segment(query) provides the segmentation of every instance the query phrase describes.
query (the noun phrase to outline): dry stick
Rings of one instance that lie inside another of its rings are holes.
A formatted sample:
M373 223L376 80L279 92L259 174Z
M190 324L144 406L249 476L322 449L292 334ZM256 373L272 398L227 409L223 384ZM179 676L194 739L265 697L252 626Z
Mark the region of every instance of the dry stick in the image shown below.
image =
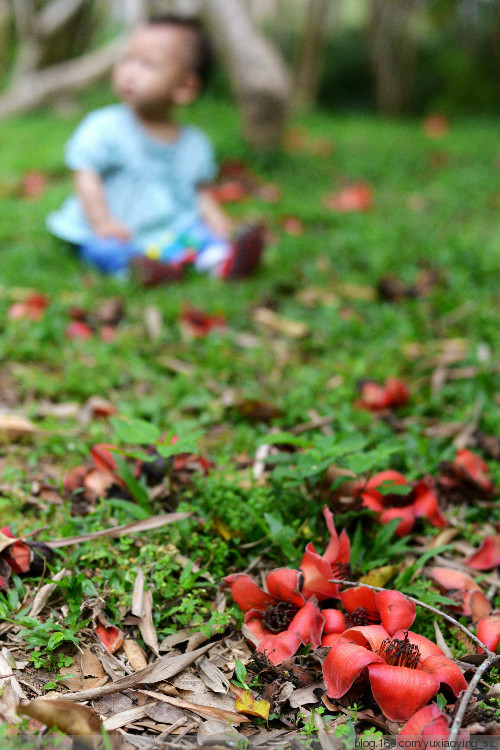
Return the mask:
M467 688L463 693L459 701L458 707L447 740L448 742L456 740L461 727L462 720L470 700L477 685L483 674L496 662L500 661L500 656L490 650L465 626L451 616L411 596L405 594L406 598L424 608L445 619L459 628L485 652L486 658L476 671ZM334 579L329 582L340 584L346 586L363 586L375 591L387 591L387 589L357 582L344 581L340 579Z

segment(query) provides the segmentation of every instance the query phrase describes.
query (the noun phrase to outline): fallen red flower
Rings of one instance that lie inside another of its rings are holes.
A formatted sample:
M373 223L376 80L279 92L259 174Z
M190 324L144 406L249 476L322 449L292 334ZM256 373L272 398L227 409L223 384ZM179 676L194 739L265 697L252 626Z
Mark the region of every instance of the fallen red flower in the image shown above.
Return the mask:
M479 456L467 449L458 450L454 461L446 462L441 465L441 474L438 478L438 485L443 494L458 494L459 499L469 495L487 498L494 494L496 490L489 476L490 472L488 464Z
M439 708L436 704L429 704L418 711L409 719L399 732L398 737L438 737L442 739L447 739L449 735L449 728L450 720Z
M312 543L308 543L299 567L303 575L303 584L301 588L302 595L306 598L314 595L319 601L331 598L339 598L338 585L330 582L331 579L345 579L349 571L350 549L350 542L346 532L342 530L340 537L337 533L331 511L325 505L323 512L330 535L330 540L323 555L319 555Z
M1 545L0 556L0 588L6 588L11 574L14 573L20 575L26 574L34 576L42 574L45 566L45 560L51 561L53 556L52 550L45 544L41 542L27 541L14 537L8 526L0 528ZM9 545L9 539L13 540Z
M468 686L461 671L454 662L447 658L438 646L424 637L409 631L397 631L392 638L380 624L349 628L332 647L323 665L323 673L328 697L336 699L348 693L354 682L366 670L374 699L386 717L394 721L406 721L427 703L438 691L442 683L448 685L456 696Z
M384 524L395 519L401 519L395 531L398 536L403 536L410 533L417 519L424 518L435 527L440 528L447 526L447 522L440 510L437 497L426 480L421 480L416 483L407 494L387 493L383 494L377 489L387 482L396 485L411 487L403 475L393 470L387 470L375 474L365 482L359 484L356 490L356 495L362 499L362 505L378 513L380 522Z
M300 571L287 568L280 568L269 572L266 581L267 592L262 589L246 574L234 574L224 578L225 583L230 586L233 599L245 614L245 623L257 641L257 651L264 654L274 666L294 655L300 646L310 644L314 650L320 645L324 619L314 602L306 601L300 590L301 576Z
M362 181L347 186L335 193L325 195L322 200L324 206L329 209L342 213L357 212L362 212L370 210L373 205L373 188L369 183Z
M82 321L74 320L66 327L65 335L67 339L76 340L86 340L90 339L93 335L93 329L89 325Z
M403 406L408 402L410 395L408 388L401 379L393 378L387 378L383 386L371 380L365 380L360 383L361 398L357 401L355 405L360 408L372 411L382 411L389 408L397 408Z
M47 295L37 292L32 292L25 300L13 303L9 308L7 314L10 319L17 319L26 318L35 321L41 320L49 304L49 299Z
M429 138L436 139L442 138L449 130L449 121L445 116L438 114L430 114L423 120L423 128L425 133Z
M477 624L476 634L479 639L490 651L497 652L500 642L500 612L497 611L481 619Z
M180 324L182 332L189 338L203 338L209 335L211 331L218 328L226 328L226 321L224 317L220 315L206 313L205 311L187 305L183 307L180 316Z
M399 630L407 630L413 623L416 613L416 604L398 591L392 590L387 590L376 592L364 586L359 586L344 590L340 594L342 605L348 614L346 618L347 627L375 624L381 624L391 636Z
M431 576L440 586L445 591L447 596L452 599L458 604L453 609L457 612L471 617L474 624L482 618L487 616L491 610L491 605L484 595L480 586L469 576L459 571L440 566L436 566L430 569Z
M478 550L464 561L471 568L481 571L490 570L500 565L500 535L486 536Z

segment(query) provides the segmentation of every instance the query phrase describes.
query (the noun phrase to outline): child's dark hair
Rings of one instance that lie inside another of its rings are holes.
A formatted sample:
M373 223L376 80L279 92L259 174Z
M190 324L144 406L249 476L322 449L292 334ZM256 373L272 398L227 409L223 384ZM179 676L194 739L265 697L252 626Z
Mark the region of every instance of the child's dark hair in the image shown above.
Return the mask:
M195 43L194 50L194 60L193 69L199 77L201 84L201 88L205 87L209 78L213 60L213 53L211 44L207 34L203 26L197 19L173 14L163 14L150 17L148 21L148 25L158 26L159 25L167 25L189 30L194 32Z

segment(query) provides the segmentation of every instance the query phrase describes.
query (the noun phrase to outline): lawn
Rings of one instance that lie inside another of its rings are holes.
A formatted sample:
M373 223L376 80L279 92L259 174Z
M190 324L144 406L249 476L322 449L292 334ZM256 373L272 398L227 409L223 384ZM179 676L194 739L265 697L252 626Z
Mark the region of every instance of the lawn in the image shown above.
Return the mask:
M70 666L77 647L94 646L98 612L144 646L151 662L155 652L129 610L139 567L153 596L152 628L160 642L181 628L237 639L242 616L220 579L250 567L256 576L278 566L297 566L309 540L323 551L328 537L322 512L325 502L334 510L337 530L345 528L352 539L351 581L375 570L369 582L398 589L438 608L449 603L421 570L436 556L460 563L500 522L494 495L462 482L454 499L440 497L449 528L442 531L420 517L409 536L394 537L395 522L385 527L357 503L338 500L340 483L325 471L333 464L362 477L393 468L412 482L439 473L454 460L457 447L470 449L487 460L493 484L500 486L499 445L500 374L499 357L500 152L494 120L456 121L439 140L427 136L420 121L393 121L315 112L295 120L287 149L265 156L252 154L241 139L233 106L205 98L184 115L212 137L220 162L242 159L262 182L279 186L281 196L271 202L253 195L226 208L235 217L265 217L270 240L261 270L252 279L229 284L190 273L182 283L146 290L92 273L44 229L44 217L70 192L72 182L63 165L63 145L84 113L111 100L108 90L98 88L63 114L45 111L2 123L0 172L2 268L0 294L1 411L29 418L38 432L19 441L5 437L0 456L2 521L18 537L41 528L38 541L83 534L169 512L192 514L160 529L58 547L46 578L65 567L68 571L38 618L29 618L31 598L41 578L12 576L0 599L3 639L23 667L25 696L34 698L53 688L63 691L59 669ZM71 500L62 483L69 470L89 462L93 446L103 443L121 447L113 486L89 503L81 486ZM383 382L389 377L401 379L410 390L408 403L376 413L360 405L360 380ZM372 186L373 206L367 211L343 212L327 207L322 198L360 180ZM178 321L187 305L224 317L227 325L195 338ZM25 299L28 289L47 294L51 302L40 320L9 318L12 303ZM103 303L120 299L122 315L110 341L98 335ZM86 340L68 338L66 330L78 307L98 332ZM453 657L474 648L452 624L439 623ZM163 456L159 478L136 466L152 443ZM49 180L40 196L23 195L23 176L35 169ZM434 640L433 614L419 608L414 629ZM330 722L366 731L366 720L329 710ZM256 449L274 441L285 448L268 450L260 475L254 464ZM211 462L206 472L195 457L184 467L170 455L198 453ZM116 408L112 418L87 405L96 395ZM283 725L277 706L271 727L290 727L298 718L289 708ZM388 276L392 287L416 287L418 291L387 300ZM490 598L496 607L496 578L489 577ZM290 233L290 216L303 223L298 232ZM174 434L181 440L177 449L167 443ZM137 724L131 733L152 731Z

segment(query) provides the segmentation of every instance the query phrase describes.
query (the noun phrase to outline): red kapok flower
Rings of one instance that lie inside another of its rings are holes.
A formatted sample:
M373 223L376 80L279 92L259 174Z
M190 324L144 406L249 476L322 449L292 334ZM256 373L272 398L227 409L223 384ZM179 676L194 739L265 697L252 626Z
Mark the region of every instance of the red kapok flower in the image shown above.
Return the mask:
M441 467L442 473L438 480L440 488L444 493L464 495L475 495L481 497L490 497L496 489L490 478L489 466L481 457L466 449L457 450L456 458L450 462L444 462Z
M272 664L278 664L296 653L301 644L311 644L314 650L320 645L324 619L321 613L313 601L306 601L300 590L301 571L287 568L280 568L269 572L266 581L267 592L262 589L246 574L235 574L225 577L224 581L230 586L233 599L245 614L245 624L253 634L258 642L257 652L265 653Z
M394 493L382 494L378 488L386 482L396 485L411 487L404 476L397 471L387 470L376 474L366 481L358 486L356 494L362 498L362 505L378 513L380 522L385 524L394 519L401 519L395 531L398 536L403 536L411 532L417 518L425 518L435 527L442 528L446 526L447 522L441 512L436 495L426 480L421 480L416 483L408 494L400 494Z
M344 529L338 536L334 523L333 513L324 505L323 512L330 535L330 540L323 555L317 553L313 544L308 542L299 567L303 575L303 584L300 591L306 599L313 595L320 601L331 598L338 598L338 584L330 583L330 579L344 579L349 570L350 550L350 541Z
M364 586L348 588L340 593L340 597L343 607L348 613L346 620L348 627L375 624L381 624L388 633L392 635L399 630L407 630L413 623L416 613L416 604L398 591L388 590L377 592Z
M500 612L495 612L481 619L477 624L476 635L490 651L496 652L500 643Z
M332 647L323 665L323 674L328 696L335 699L345 695L362 672L366 669L373 696L385 716L394 721L406 721L438 692L441 683L448 684L456 697L467 684L458 666L444 655L439 647L424 637L409 631L398 631L391 637L380 624L349 628Z
M500 565L500 535L486 536L485 538L477 551L471 556L464 561L469 567L479 571L490 570Z
M486 598L482 591L481 587L469 576L459 571L439 566L435 566L429 571L432 577L446 593L448 597L457 602L456 611L467 616L471 616L473 623L475 623L490 613L491 609L490 603Z
M414 737L426 737L430 736L445 739L449 736L449 719L436 704L430 704L425 706L415 713L402 728L397 737L411 736Z
M49 303L49 299L47 295L39 292L33 292L23 301L16 302L11 305L8 310L8 317L11 319L27 318L34 321L38 321L42 318Z
M180 316L180 326L183 333L187 338L204 338L209 335L212 330L225 328L227 324L225 319L222 315L210 314L202 310L189 305L185 305L182 310Z
M362 381L360 385L361 397L356 403L357 407L373 411L382 411L389 408L397 408L405 405L409 399L410 395L408 388L402 380L390 377L386 379L384 385L380 385L374 381L368 380Z

